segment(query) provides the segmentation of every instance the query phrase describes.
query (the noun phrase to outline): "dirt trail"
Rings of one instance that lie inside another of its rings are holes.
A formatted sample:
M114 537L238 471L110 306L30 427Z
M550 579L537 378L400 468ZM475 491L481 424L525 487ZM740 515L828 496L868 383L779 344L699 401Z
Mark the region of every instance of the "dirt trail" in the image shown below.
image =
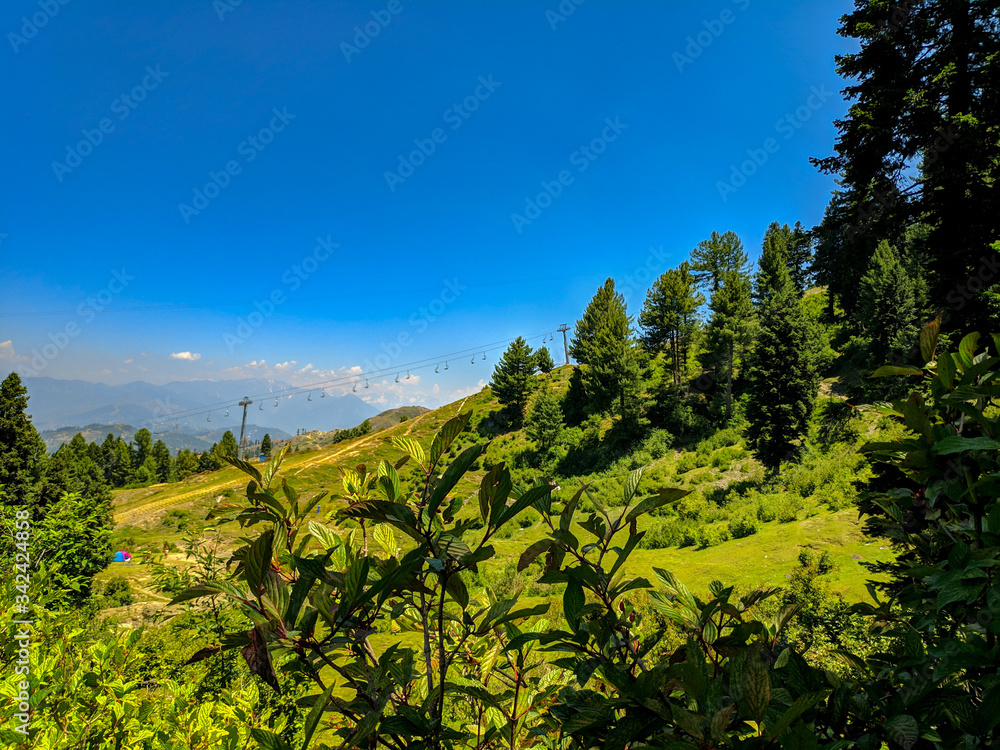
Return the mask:
M243 482L240 476L229 478L215 478L204 480L195 488L179 494L172 494L143 503L144 498L155 496L158 490L167 489L170 485L159 485L121 494L116 499L115 519L118 525L136 525L148 520L156 512L195 498L220 493L226 489L241 486ZM292 476L299 475L302 471L322 465L332 463L345 456L356 455L399 432L394 427L350 441L340 449L322 451L297 463L287 460L285 465ZM409 434L433 412L428 412L407 420L402 434ZM134 507L120 507L127 505Z

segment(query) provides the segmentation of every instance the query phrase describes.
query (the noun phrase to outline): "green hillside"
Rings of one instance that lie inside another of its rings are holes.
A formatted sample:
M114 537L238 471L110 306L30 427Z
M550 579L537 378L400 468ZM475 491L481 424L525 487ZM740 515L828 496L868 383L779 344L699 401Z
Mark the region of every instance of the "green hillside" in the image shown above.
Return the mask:
M854 601L868 597L863 584L869 575L859 563L888 560L891 553L883 544L864 537L855 508L832 509L823 503L823 493L843 492L843 486L811 476L812 491L790 506L784 519L763 523L756 534L711 544L670 545L659 549L639 549L633 557L634 574L652 577L652 567L669 568L696 590L703 590L716 578L741 585L783 585L792 576L802 549L829 554L838 568L831 587ZM493 437L488 454L510 458L530 444L522 429L490 436L489 424L496 422L500 406L489 388L460 402L418 414L384 429L328 447L287 453L281 473L306 498L325 491L331 496L320 504L318 518L327 519L344 505L340 471L362 463L373 465L382 459L394 462L402 455L390 442L396 436L408 436L427 448L442 424L460 411L472 410L471 428L459 440L464 445ZM168 544L167 564L188 565L184 552L192 535L213 525L203 520L212 509L240 495L246 489L245 476L233 467L190 477L180 482L114 492L115 545L141 559L148 555L160 555ZM640 490L651 493L662 485L696 489L687 505L706 504L728 492L753 493L764 484L760 467L739 444L707 450L703 445L677 446L649 463ZM586 481L602 496L617 494L630 469L636 468L633 454L628 454L613 467L588 475L556 478L562 488L555 496L566 498ZM498 569L511 565L526 547L543 536L540 523L517 529L509 538L496 541ZM122 575L134 580L146 601L163 603L168 598L149 591L149 570L143 565L113 565L100 576L105 579ZM539 385L563 395L573 368L561 367L548 376L536 375ZM484 466L475 467L456 488L456 494L472 494L485 473ZM704 530L725 526L724 506L702 514ZM241 532L237 524L219 526L223 550L231 549ZM639 528L654 533L661 519L647 516Z

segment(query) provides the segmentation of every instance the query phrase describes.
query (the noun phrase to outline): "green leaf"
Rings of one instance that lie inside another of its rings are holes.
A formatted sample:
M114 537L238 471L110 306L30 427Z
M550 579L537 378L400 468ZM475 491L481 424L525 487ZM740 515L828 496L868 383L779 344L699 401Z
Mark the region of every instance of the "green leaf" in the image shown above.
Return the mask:
M423 448L412 438L408 436L394 436L391 441L393 446L407 454L423 467L425 464L425 454Z
M482 453L486 446L478 444L470 447L463 451L447 468L428 502L428 510L430 514L434 514L445 498L465 474L471 465Z
M532 544L520 555L517 566L518 572L523 571L541 554L548 551L555 542L553 539L543 539Z
M949 436L935 443L934 448L935 453L939 455L948 455L956 453L979 450L995 450L1000 449L1000 442L986 437L980 437L970 438L959 436Z
M472 415L471 411L460 414L446 422L434 438L432 444L430 451L430 460L431 466L436 466L443 455L462 431L466 428Z
M251 735L255 741L262 750L292 750L292 747L279 736L269 731L257 728L251 728Z
M637 490L643 474L644 469L641 467L632 471L627 479L623 489L623 495L624 505L630 503Z
M923 375L923 371L917 368L898 366L890 366L886 365L878 368L870 377L877 378L893 376L919 376Z
M630 522L646 513L669 503L674 502L690 494L691 490L684 490L677 488L661 488L657 496L645 499L636 505L626 516L625 520Z
M580 614L585 604L585 595L580 581L575 578L571 578L567 584L563 601L564 614L569 625L574 632L579 631L580 621Z
M232 456L225 455L221 457L227 462L255 479L258 483L262 483L262 476L255 466L245 461L236 458Z
M447 581L446 587L447 591L451 594L455 601L464 609L469 606L469 593L465 584L460 575L456 573L450 576Z
M747 661L743 684L744 696L747 702L752 717L759 722L763 720L769 705L771 696L769 675L766 667L756 651L752 651Z
M889 720L884 721L882 725L891 738L897 745L905 747L911 746L915 743L919 736L919 729L918 724L915 718L906 714L891 717Z
M342 544L340 538L330 529L324 525L314 521L308 521L308 527L309 533L319 541L324 550L330 550L338 547Z
M947 390L951 390L954 384L955 376L957 372L957 367L955 363L954 355L945 352L937 361L937 368L938 378Z
M530 489L518 498L514 503L502 510L498 518L493 519L492 524L499 529L502 525L511 520L518 514L525 509L551 493L551 487L548 485L541 485Z
M979 332L974 332L965 336L959 344L959 352L960 368L963 373L968 369L972 367L975 356L975 351L977 347L980 336Z
M253 542L248 551L245 561L245 573L251 592L256 596L263 591L264 577L271 565L272 559L273 530L269 529Z
M573 496L570 501L566 504L560 517L559 526L561 531L568 531L571 525L573 516L581 498L588 485L582 485L578 491Z
M320 699L316 701L306 719L303 726L303 742L301 750L308 750L313 735L322 717L322 715L330 699L331 694L337 686L336 683L332 683L325 691Z
M926 324L920 331L919 336L921 355L924 362L931 362L934 358L937 343L941 325L941 319L940 315L933 320Z
M812 708L821 700L825 697L826 691L816 691L807 693L799 696L792 705L785 712L777 723L772 727L767 727L767 734L773 739L779 738L784 731L798 718L806 711Z

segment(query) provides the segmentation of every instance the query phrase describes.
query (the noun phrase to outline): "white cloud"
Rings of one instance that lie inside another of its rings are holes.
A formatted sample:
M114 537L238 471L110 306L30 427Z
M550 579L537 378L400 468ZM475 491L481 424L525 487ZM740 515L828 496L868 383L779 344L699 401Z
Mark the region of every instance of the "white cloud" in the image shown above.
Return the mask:
M29 362L29 357L18 355L15 351L11 340L0 342L0 360L14 362Z
M131 357L123 362L123 364L129 364L133 362L133 360Z
M454 401L480 392L486 387L486 380L480 379L476 385L452 391L448 396L450 400Z
M201 357L201 353L194 353L187 351L182 351L184 352L171 353L170 357L174 359L190 361L198 361Z

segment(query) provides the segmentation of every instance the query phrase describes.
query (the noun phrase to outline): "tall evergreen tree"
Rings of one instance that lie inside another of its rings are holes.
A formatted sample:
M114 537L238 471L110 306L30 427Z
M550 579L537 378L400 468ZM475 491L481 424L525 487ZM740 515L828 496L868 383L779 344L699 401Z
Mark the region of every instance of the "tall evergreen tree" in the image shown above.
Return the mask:
M812 267L814 239L811 232L805 229L801 222L797 221L794 227L790 231L788 247L788 266L790 276L800 298L810 286L812 281Z
M776 470L782 460L791 458L801 437L805 435L816 398L818 383L813 352L815 348L809 338L814 330L809 324L785 264L780 262L768 279L772 287L764 288L764 279L758 278L757 283L762 299L759 309L760 329L754 350L750 358L748 374L747 435L752 448L760 461L771 470Z
M155 463L156 467L156 481L163 483L171 481L173 477L173 464L169 449L162 440L157 440L154 444L151 450L151 457Z
M583 380L582 367L574 367L569 380L567 393L563 398L561 405L564 421L567 426L572 427L578 426L586 419L589 400Z
M631 320L627 313L624 297L615 291L613 280L609 279L592 301L588 311L600 304L601 314L587 348L587 366L583 373L584 384L590 400L591 411L599 413L614 411L623 422L637 416L640 375L640 360Z
M150 456L153 442L152 435L147 428L142 428L137 431L133 437L133 446L132 462L134 470L137 471L146 463L146 459Z
M543 346L535 352L537 368L543 373L548 374L554 369L555 365L550 353L547 347Z
M589 364L591 359L590 351L597 331L608 313L621 297L615 290L614 280L609 277L597 291L585 310L582 318L576 322L574 337L570 340L569 353L579 364Z
M549 387L542 387L532 403L525 421L525 428L527 436L536 444L536 448L540 453L547 454L551 452L563 430L563 415L557 400Z
M748 272L748 256L744 253L742 242L734 232L728 231L722 234L713 231L710 238L699 243L691 254L691 266L698 284L713 294L721 284L723 274L728 271Z
M534 376L537 366L537 359L531 348L520 335L507 348L496 366L489 386L506 412L518 423L523 419L530 396L535 384Z
M231 430L226 430L223 435L217 448L217 452L219 456L237 457L238 453L238 444Z
M7 504L25 507L33 505L36 497L35 487L41 476L46 452L44 442L32 424L30 415L26 413L29 397L20 377L16 372L11 372L0 385L0 482Z
M860 315L865 334L870 342L871 364L883 364L891 352L905 352L911 349L917 336L915 284L904 267L895 249L884 240L877 247L867 272L862 278L860 284Z
M843 91L852 102L847 115L837 122L836 156L816 161L820 169L839 178L847 208L844 255L839 261L848 279L842 290L845 310L852 313L856 308L860 277L865 273L868 259L882 239L900 247L905 231L918 217L933 226L927 240L933 295L940 304L951 303L970 330L989 325L981 295L968 303L962 296L948 298L957 288L964 291L1000 232L1000 192L996 188L1000 155L1000 98L996 93L1000 62L1000 27L995 0L911 0L904 2L856 0L854 10L843 17L840 35L858 41L859 51L837 57L838 71L849 83Z
M698 327L698 309L705 301L697 288L697 281L689 263L685 261L676 268L667 271L658 277L648 292L639 320L642 331L642 342L653 353L666 352L670 357L673 383L678 385L686 369L687 357L691 341Z
M260 450L266 458L270 459L272 450L272 441L269 433L265 433L261 443Z
M189 476L193 475L199 471L199 457L189 449L183 449L178 452L175 461L175 475L178 480L182 480Z
M751 287L750 280L747 276L736 271L728 271L723 275L721 284L710 300L711 319L709 326L709 336L713 343L720 349L724 359L726 378L725 405L725 419L728 423L732 416L732 389L737 352L750 349L755 323L754 310L751 297Z

